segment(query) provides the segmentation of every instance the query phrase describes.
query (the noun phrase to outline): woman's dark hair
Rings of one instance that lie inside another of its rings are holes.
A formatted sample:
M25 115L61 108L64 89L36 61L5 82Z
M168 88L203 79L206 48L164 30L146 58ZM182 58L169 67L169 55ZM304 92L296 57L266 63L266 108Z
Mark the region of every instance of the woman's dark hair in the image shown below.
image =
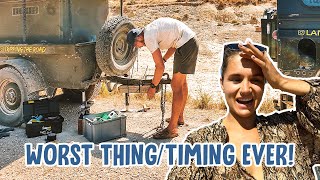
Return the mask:
M235 56L233 55L240 54L238 53L242 50L236 49L231 49L227 47L224 47L223 60L220 70L220 75L222 79L223 79L226 68L227 68L230 57Z

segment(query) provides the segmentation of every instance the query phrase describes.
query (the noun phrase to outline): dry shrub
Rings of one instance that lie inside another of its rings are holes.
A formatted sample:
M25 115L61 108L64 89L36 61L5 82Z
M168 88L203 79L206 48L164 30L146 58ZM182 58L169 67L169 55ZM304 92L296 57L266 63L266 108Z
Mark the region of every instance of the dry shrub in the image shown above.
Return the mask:
M181 21L182 17L181 19L181 15L177 14L172 15L171 17L180 21Z
M172 99L173 95L172 91L166 91L165 96L165 98L166 102L171 103L172 103ZM161 91L159 91L155 96L154 100L157 102L160 102L161 100Z
M221 96L218 98L214 100L210 94L200 91L199 96L195 99L192 100L192 103L195 108L200 109L204 109L208 110L213 109L225 110L226 108L225 104Z
M203 4L205 5L198 6L197 9L197 13L198 17L200 17L202 19L211 20L215 19L216 15L218 12L218 11L215 5L211 4Z
M166 102L168 102L172 103L173 94L171 90L170 92L166 92L165 99L166 97Z
M215 101L214 101L213 105L213 109L226 110L227 108L225 102L221 96L219 96L219 98Z
M240 23L236 20L232 20L232 22L231 23L235 25L239 25Z
M259 110L258 109L259 113L264 113L266 114L271 113L276 110L274 107L273 99L265 99L262 103L262 104Z
M238 18L237 17L237 16L232 8L229 7L224 9L220 11L219 11L215 17L215 19L217 22L230 23Z
M136 1L134 0L129 0L129 2L127 2L127 5L132 5L136 4Z
M207 45L202 42L200 44L199 50L199 54L207 57L213 57L214 53L209 49Z
M187 21L189 18L188 14L184 14L182 18L180 19L183 21Z
M130 96L130 98L132 94L132 96L135 100L142 101L146 101L148 100L147 95L147 93L131 93ZM172 98L173 94L171 91L167 91L165 95L165 98L166 102L172 103L170 102L172 102ZM155 94L155 98L150 101L160 102L161 100L161 91L159 91L159 92Z
M135 12L131 11L127 12L124 14L129 17L130 18L136 17L134 16L136 15Z
M104 98L109 96L110 94L110 92L108 91L105 83L103 83L101 87L101 89L99 93L99 97L100 97Z
M142 101L147 100L147 96L146 93L134 93L133 95L134 99L139 100L144 100Z
M102 83L101 89L99 93L98 97L103 98L105 98L116 95L120 95L121 93L119 91L115 90L111 92L109 92L105 83Z
M119 14L120 12L120 3L115 1L109 1L109 16L113 16Z
M251 18L249 22L251 24L258 24L258 22L259 22L257 18L253 16L251 16Z
M212 98L209 94L201 92L200 92L198 97L195 99L194 99L193 103L195 107L195 108L200 109L212 109Z

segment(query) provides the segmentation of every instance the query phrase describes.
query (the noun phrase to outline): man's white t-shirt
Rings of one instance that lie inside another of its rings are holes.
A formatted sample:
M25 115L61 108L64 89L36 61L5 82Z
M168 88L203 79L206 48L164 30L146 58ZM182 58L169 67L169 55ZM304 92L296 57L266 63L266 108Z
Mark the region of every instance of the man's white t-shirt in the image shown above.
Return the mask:
M149 50L152 53L159 48L160 49L179 48L195 36L195 33L187 26L183 23L175 19L169 18L160 18L156 20L147 25L144 30L144 39L146 46Z

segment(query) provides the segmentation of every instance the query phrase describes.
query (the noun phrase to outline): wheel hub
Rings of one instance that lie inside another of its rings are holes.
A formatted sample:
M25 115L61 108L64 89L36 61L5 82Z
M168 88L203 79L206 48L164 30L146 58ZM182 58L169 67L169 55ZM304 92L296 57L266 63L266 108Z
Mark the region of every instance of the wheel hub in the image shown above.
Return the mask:
M116 50L115 48L116 52L116 53L121 54L125 53L124 52L125 44L123 39L121 39L117 41L116 44Z
M17 100L17 94L15 90L16 89L10 88L5 92L5 100L7 103L7 104L11 105L11 106L15 104Z
M0 93L0 108L5 112L9 114L14 113L19 107L21 103L21 92L18 85L15 83L7 80L3 82L2 82L0 86L2 90Z
M113 53L114 57L118 64L124 64L127 62L123 62L126 58L127 54L128 56L129 49L128 45L126 41L126 33L125 33L122 31L117 34L116 35L114 40L113 49Z

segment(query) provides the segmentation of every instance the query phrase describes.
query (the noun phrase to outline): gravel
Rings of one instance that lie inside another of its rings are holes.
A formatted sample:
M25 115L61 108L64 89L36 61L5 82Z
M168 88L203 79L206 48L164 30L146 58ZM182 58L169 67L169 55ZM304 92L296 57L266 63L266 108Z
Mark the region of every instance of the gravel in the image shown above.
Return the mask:
M25 167L24 143L32 143L34 147L38 143L45 143L46 136L42 136L33 138L26 138L25 127L20 127L9 133L11 136L0 139L0 179L90 179L164 179L169 168L166 164L166 156L162 157L162 162L160 166L150 168L145 166L120 168L106 167L102 167L102 157L101 152L98 148L98 144L95 144L95 149L92 153L91 165L88 167L50 167L42 165L41 167ZM148 103L154 103L149 111L143 112L125 113L127 116L127 136L122 138L117 139L107 142L141 142L148 143L152 142L157 144L167 142L181 142L186 134L192 129L208 123L213 119L218 118L218 114L213 115L212 110L197 110L190 107L186 107L186 124L180 128L180 134L177 138L166 140L155 140L149 137L156 130L152 130L161 123L161 113L158 102L155 100ZM63 123L63 129L62 133L57 134L57 143L89 142L84 136L77 134L77 122L78 112L81 105L69 102L60 102L61 115L66 119ZM124 108L124 103L115 102L120 99L112 98L97 99L92 107L92 112L101 112L113 109L120 110ZM137 109L142 100L137 100L131 99L129 107ZM167 102L166 111L166 117L169 117L170 106ZM224 112L219 113L224 115Z

